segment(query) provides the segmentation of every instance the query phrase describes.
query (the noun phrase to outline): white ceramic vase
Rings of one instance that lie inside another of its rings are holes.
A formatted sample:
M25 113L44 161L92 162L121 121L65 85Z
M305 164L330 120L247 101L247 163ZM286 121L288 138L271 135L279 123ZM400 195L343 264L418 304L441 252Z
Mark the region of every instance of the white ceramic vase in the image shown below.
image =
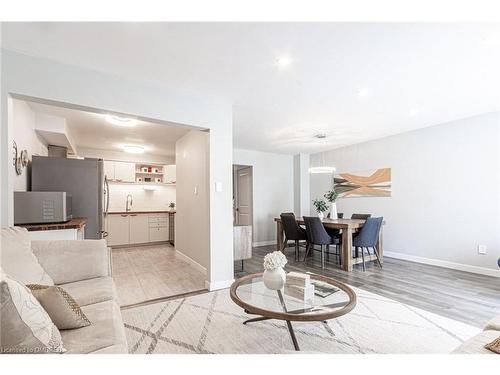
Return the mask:
M338 218L337 207L336 202L331 202L330 207L330 219L336 219Z
M286 274L283 268L279 268L272 270L265 270L263 274L263 280L264 284L268 289L273 290L279 290L283 288L286 281Z
M319 212L318 215L318 216L320 219L321 220L325 219L324 218L324 213L323 212Z

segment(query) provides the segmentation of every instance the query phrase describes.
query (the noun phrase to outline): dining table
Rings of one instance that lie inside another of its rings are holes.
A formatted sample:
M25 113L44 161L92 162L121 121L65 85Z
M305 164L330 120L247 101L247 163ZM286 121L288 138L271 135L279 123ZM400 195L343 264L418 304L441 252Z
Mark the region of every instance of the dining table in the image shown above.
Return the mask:
M325 228L338 229L341 233L342 268L345 271L352 272L354 264L362 263L362 257L353 257L352 251L353 235L363 227L365 220L361 219L335 219L323 218L322 222ZM277 233L277 250L281 251L283 247L284 237L284 232L280 217L275 218ZM377 248L381 265L383 262L383 229L385 222L384 220L381 227L377 243ZM370 255L365 255L365 261L375 261L376 257L375 253ZM296 218L299 225L305 225L304 220L300 218Z

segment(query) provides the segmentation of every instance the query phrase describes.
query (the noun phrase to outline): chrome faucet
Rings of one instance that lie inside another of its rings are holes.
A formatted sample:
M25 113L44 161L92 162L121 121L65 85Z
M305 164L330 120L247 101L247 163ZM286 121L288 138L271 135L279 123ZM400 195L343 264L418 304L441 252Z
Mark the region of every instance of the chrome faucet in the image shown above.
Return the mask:
M126 200L126 210L127 212L131 210L133 202L132 197L132 195L130 194L128 194Z

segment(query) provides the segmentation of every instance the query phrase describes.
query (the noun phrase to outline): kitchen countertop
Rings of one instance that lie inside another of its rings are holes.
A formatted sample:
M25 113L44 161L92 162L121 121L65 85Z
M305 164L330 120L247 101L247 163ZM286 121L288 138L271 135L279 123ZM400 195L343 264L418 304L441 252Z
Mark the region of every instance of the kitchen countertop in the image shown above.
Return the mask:
M159 213L174 213L175 215L176 211L174 210L155 210L153 211L120 211L108 212L109 215L116 214L126 215L127 214L140 214Z
M16 226L25 227L28 231L42 231L53 230L76 229L81 229L87 224L88 220L87 218L74 218L69 221L62 223L52 223L30 224L21 224Z

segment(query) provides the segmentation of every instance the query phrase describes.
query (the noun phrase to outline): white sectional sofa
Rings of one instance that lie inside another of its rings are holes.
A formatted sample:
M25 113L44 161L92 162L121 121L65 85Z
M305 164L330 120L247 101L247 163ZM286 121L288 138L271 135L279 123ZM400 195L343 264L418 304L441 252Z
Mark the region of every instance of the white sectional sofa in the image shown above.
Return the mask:
M128 348L116 291L112 275L111 251L104 240L87 240L79 241L75 240L55 241L30 241L26 239L27 233L19 232L19 246L25 246L30 243L32 251L45 272L52 278L54 284L62 287L76 300L92 324L86 327L68 330L60 330L66 354L87 353L128 353ZM2 267L6 272L13 267L18 273L20 264L12 265L8 263L15 262L15 258L1 255ZM13 241L4 242L12 246Z
M499 315L488 322L484 328L483 332L482 332L468 340L458 347L453 353L458 354L497 354L485 348L484 346L499 337L500 337L500 315Z

